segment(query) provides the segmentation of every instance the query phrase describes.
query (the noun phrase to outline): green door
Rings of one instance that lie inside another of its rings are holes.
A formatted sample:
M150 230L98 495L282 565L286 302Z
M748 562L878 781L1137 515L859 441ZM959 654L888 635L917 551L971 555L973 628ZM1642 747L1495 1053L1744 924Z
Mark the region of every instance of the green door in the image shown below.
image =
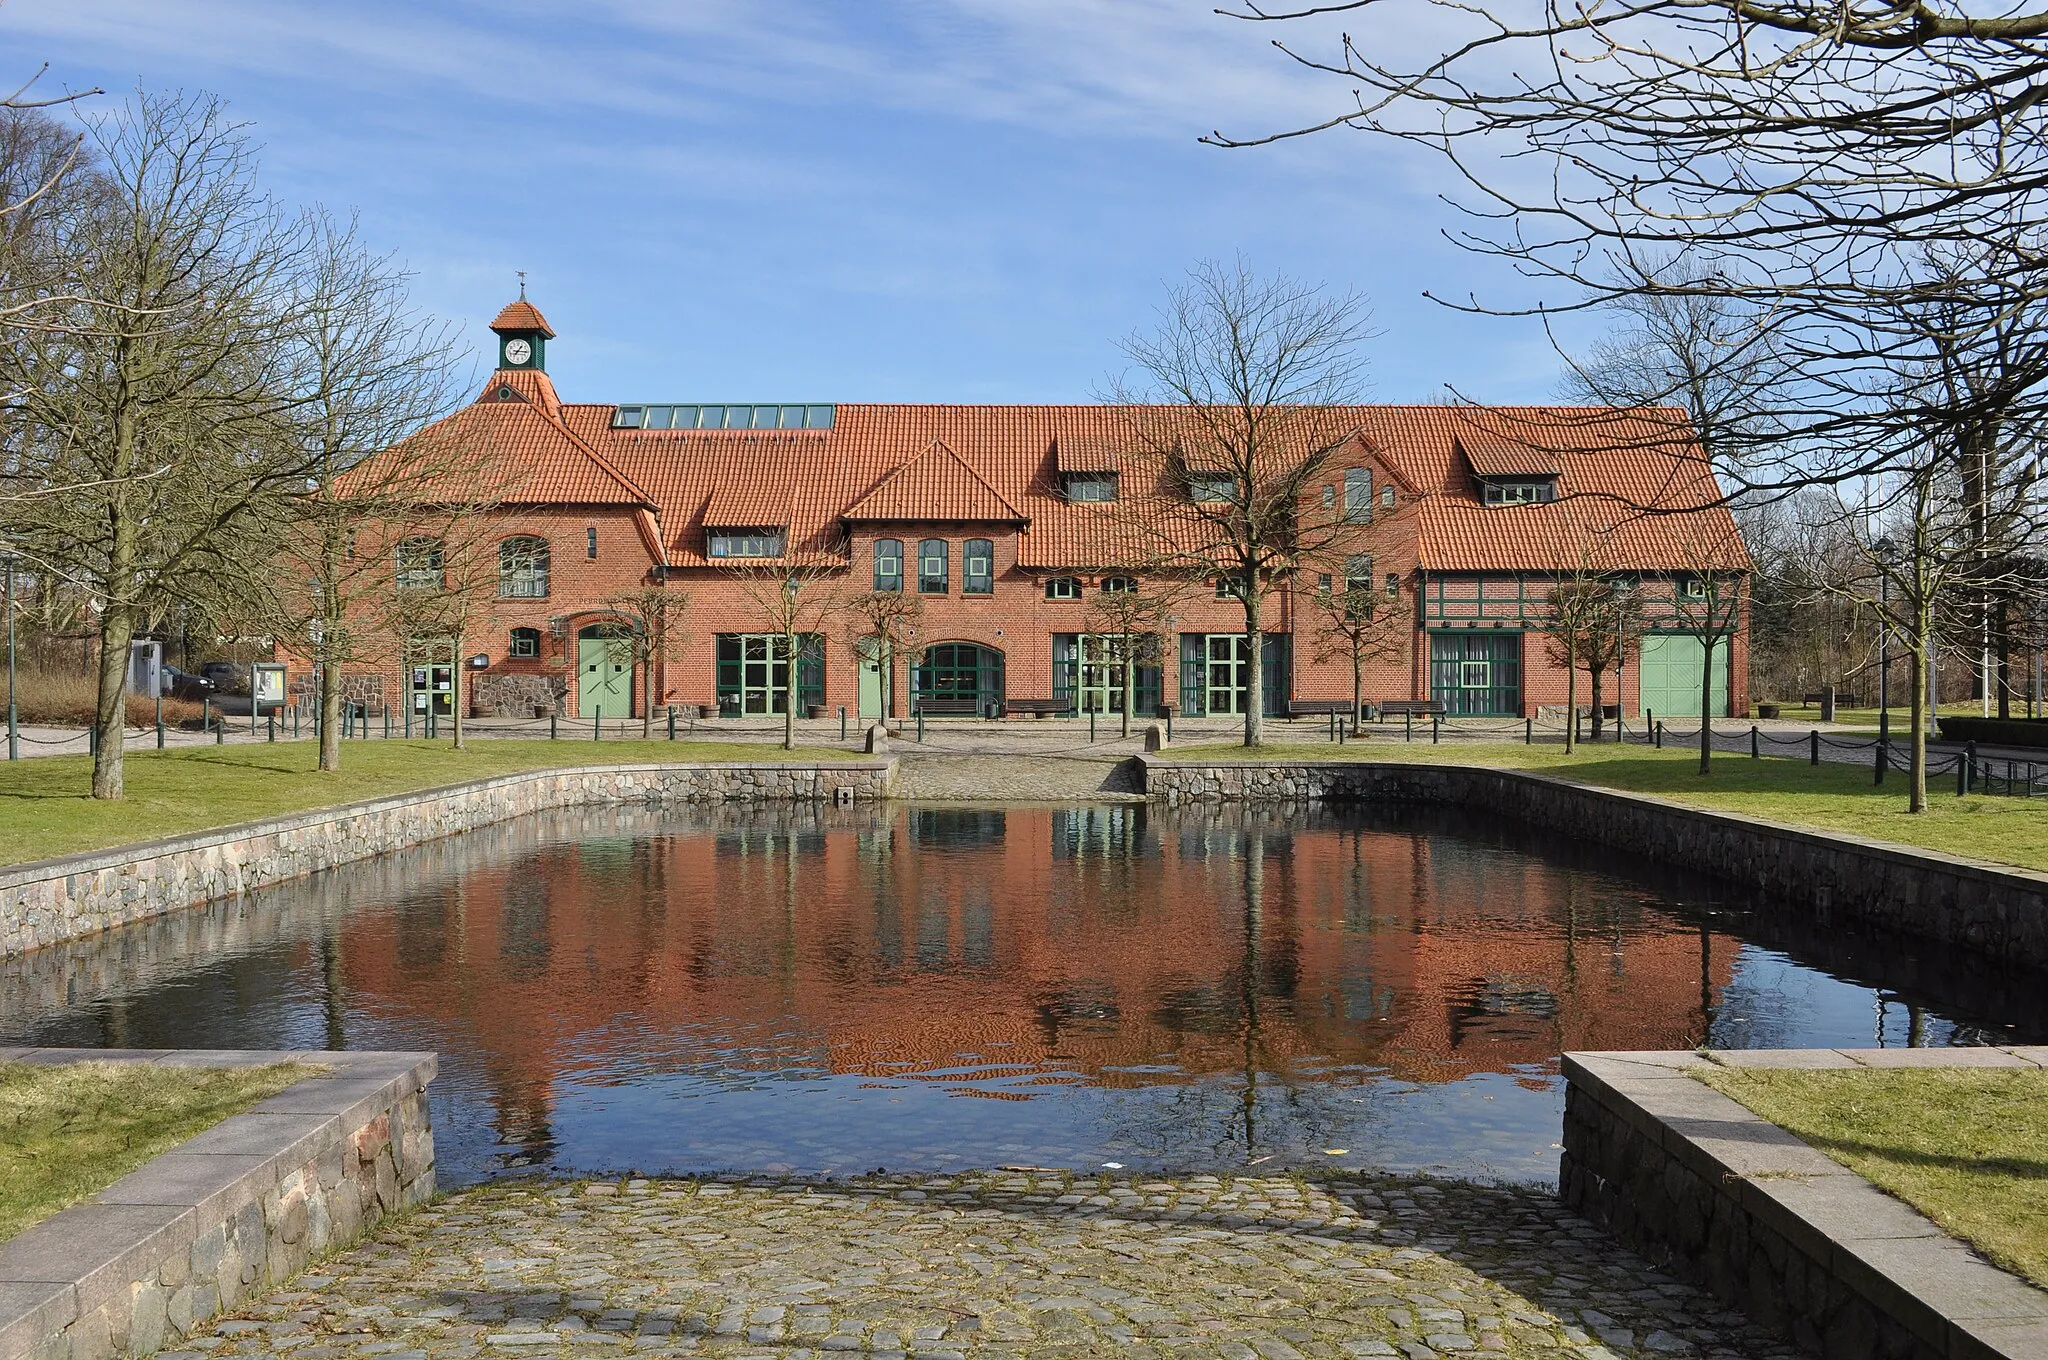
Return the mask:
M858 646L858 716L864 721L880 720L886 716L885 705L888 688L888 666L879 646L871 639L863 639Z
M1642 637L1636 662L1640 693L1640 709L1671 720L1697 719L1700 711L1704 657L1704 646L1698 637L1672 634L1647 634ZM1730 644L1726 637L1718 639L1714 648L1713 687L1713 713L1718 718L1728 713Z
M577 716L582 717L629 717L631 712L632 681L630 644L624 640L586 633L578 639L578 665Z

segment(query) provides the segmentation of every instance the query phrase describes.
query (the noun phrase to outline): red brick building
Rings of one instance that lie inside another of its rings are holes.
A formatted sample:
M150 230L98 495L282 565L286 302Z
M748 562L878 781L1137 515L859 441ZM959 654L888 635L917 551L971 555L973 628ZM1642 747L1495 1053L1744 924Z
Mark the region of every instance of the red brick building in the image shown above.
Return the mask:
M798 658L798 702L854 715L985 712L1008 701L1052 701L1068 712L1121 710L1123 678L1090 625L1090 599L1128 584L1128 571L1098 566L1133 471L1116 453L1124 415L1107 407L562 402L544 368L551 328L523 297L495 319L501 362L472 404L436 427L519 474L486 515L494 565L469 587L474 606L453 649L433 639L394 639L388 670L350 676L349 689L422 712L447 705L455 649L471 713L638 716L646 703L701 705L726 715L780 712L788 669L747 578L789 563L827 572L838 590L898 589L920 597L916 665L863 657L835 625L820 625ZM1328 471L1321 498L1372 525L1372 556L1348 558L1342 572L1409 620L1399 660L1375 662L1364 679L1366 700L1440 699L1454 715L1523 716L1565 701L1565 674L1547 659L1541 628L1553 584L1587 563L1640 584L1649 632L1622 672L1625 711L1698 712L1705 649L1682 628L1683 601L1713 579L1716 591L1738 590L1748 564L1708 468L1675 411L1363 405L1336 413L1354 432ZM1186 715L1242 712L1247 649L1239 604L1203 588L1183 595L1165 622L1157 661L1136 676L1142 713L1169 702ZM1264 708L1351 696L1349 661L1318 661L1307 593L1331 583L1307 570L1278 588L1266 607ZM617 596L654 587L688 594L683 637L646 673L619 651ZM1747 711L1745 628L1713 651L1714 686L1732 712ZM446 586L438 548L417 543L395 549L395 586Z

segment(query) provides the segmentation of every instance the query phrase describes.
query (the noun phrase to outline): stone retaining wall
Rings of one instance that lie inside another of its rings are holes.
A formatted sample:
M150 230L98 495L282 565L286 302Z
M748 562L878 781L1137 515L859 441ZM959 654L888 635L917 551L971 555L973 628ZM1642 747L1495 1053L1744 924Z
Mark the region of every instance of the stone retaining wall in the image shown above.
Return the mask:
M1560 1191L1566 1203L1666 1270L1706 1286L1756 1320L1828 1360L1978 1360L2048 1355L2048 1294L1995 1267L1914 1210L1793 1136L1684 1073L1705 1060L1694 1053L1569 1053L1562 1060L1567 1089ZM2048 1059L2043 1049L1735 1051L1711 1055L1718 1062L1777 1067L2007 1066L2039 1070Z
M1656 860L1721 877L1776 902L1801 907L1816 924L1855 924L1930 938L2026 967L2048 967L2048 874L1995 866L1837 833L1794 828L1735 814L1688 807L1654 797L1586 786L1542 774L1456 765L1354 762L1206 762L1185 765L1149 756L1144 758L1147 796L1170 805L1226 801L1407 801L1459 806L1518 819L1566 837L1628 849Z
M530 771L154 842L0 869L0 959L121 925L546 809L614 805L886 798L893 787L894 760L825 765L730 764L598 766Z
M108 1360L115 1356L141 1357L177 1343L210 1318L354 1240L391 1213L422 1203L434 1194L434 1148L425 1090L435 1073L436 1057L426 1053L182 1053L39 1049L0 1051L0 1061L50 1062L128 1060L207 1065L256 1065L286 1061L329 1064L331 1068L222 1122L79 1204L0 1244L0 1360Z

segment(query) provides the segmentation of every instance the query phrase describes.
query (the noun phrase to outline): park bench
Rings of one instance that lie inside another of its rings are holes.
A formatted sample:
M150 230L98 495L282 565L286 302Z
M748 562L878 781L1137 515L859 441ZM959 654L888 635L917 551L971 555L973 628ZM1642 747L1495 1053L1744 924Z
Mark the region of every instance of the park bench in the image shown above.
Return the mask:
M1005 713L1010 716L1029 714L1036 717L1065 714L1071 705L1068 700L1052 699L1013 698L1005 702Z
M976 716L981 710L979 702L972 697L958 696L925 696L917 699L917 710L928 716Z
M1382 718L1419 717L1443 716L1448 711L1443 701L1395 700L1379 702L1375 707Z
M1335 714L1350 714L1353 706L1350 700L1304 699L1292 699L1287 702L1289 718Z

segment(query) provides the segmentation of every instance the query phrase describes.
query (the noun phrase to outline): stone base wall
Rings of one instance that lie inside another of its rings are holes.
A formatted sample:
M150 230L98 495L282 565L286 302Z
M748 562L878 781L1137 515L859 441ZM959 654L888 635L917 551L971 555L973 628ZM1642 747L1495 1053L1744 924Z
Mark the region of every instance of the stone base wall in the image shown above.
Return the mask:
M537 714L561 714L565 713L566 681L560 677L540 674L485 674L473 676L469 683L471 712L477 716L531 718Z
M140 845L32 863L0 871L0 959L223 897L543 810L606 805L824 800L868 801L888 797L894 785L894 760L826 765L729 764L600 766L527 772Z
M1560 1193L1565 1203L1662 1268L1706 1287L1762 1324L1825 1360L1938 1360L2040 1355L2048 1345L2048 1294L1995 1267L1912 1209L1788 1133L1684 1073L1706 1060L1690 1053L1565 1054L1567 1092ZM1911 1050L1726 1052L1714 1060L1739 1065L1811 1067L1994 1065L2040 1068L2043 1050Z
M434 1148L425 1090L436 1069L433 1054L306 1053L131 1055L109 1050L32 1050L20 1055L33 1062L123 1059L246 1065L288 1060L336 1064L327 1074L306 1080L201 1134L94 1196L0 1245L0 1360L109 1360L116 1356L142 1357L177 1344L214 1316L285 1280L328 1252L348 1244L391 1214L424 1202L434 1194Z
M1934 939L2021 966L2048 967L2048 874L1998 867L1842 834L1794 828L1734 814L1687 807L1649 796L1589 787L1535 773L1452 765L1350 763L1211 762L1184 764L1145 757L1147 796L1170 805L1231 801L1404 801L1451 805L1510 817L1568 838L1627 849L1669 864L1715 875L1779 903L1798 906L1817 924L1854 924Z

